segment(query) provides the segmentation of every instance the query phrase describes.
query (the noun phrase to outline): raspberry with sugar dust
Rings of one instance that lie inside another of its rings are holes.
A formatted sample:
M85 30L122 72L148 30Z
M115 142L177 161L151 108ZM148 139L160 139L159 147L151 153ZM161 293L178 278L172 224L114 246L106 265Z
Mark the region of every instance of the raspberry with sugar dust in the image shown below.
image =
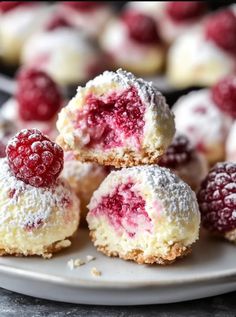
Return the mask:
M177 22L186 21L196 18L197 18L203 14L206 9L206 6L204 2L195 1L171 1L166 4L166 9L168 16Z
M203 182L202 181L201 187L198 193L198 200L202 218L202 223L204 227L210 231L215 233L222 234L229 232L236 229L236 163L223 162L217 164L212 168L207 176Z
M210 17L208 19L205 26L205 33L207 38L212 40L213 41L220 47L224 50L234 55L236 54L236 16L231 10L227 9L225 10L224 10L214 14Z
M171 145L170 145L165 153L158 162L158 165L168 168L175 168L181 165L188 163L192 158L194 150L190 144L190 142L186 136L178 134L174 139Z
M130 37L135 41L142 44L148 44L159 43L160 39L154 19L144 14L130 10L127 11L122 14L122 20L126 25L127 26Z
M49 75L42 71L35 69L22 69L19 73L17 77L17 88L16 97L18 104L19 110L19 114L22 120L27 121L48 121L52 119L56 114L60 108L62 103L62 99L60 91L56 83L51 79Z
M62 147L51 141L38 130L36 129L24 129L14 136L8 143L6 151L9 165L15 177L21 180L27 184L29 184L35 187L48 187L54 183L63 168L64 160Z
M236 75L231 75L224 78L214 85L211 90L213 99L216 104L220 109L222 111L229 115L234 119L236 119Z

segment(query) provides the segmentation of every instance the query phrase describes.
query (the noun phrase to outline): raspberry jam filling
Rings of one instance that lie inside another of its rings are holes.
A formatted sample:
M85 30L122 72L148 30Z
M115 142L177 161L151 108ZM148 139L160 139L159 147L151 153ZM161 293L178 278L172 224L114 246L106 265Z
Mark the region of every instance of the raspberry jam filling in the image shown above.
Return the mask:
M119 185L111 195L104 196L98 206L90 212L95 216L100 216L105 215L108 219L111 225L118 231L124 230L130 237L134 237L137 231L137 228L142 231L146 231L151 232L151 220L147 213L145 209L145 201L133 188L134 184L131 182Z
M133 87L120 92L114 92L110 94L99 97L92 94L88 95L86 99L86 104L82 112L79 112L75 123L75 128L86 132L89 136L88 141L86 145L93 148L101 145L104 149L109 149L113 147L118 147L123 146L125 138L129 138L129 145L133 145L137 148L140 146L141 138L143 134L144 122L144 118L145 107L140 98L136 89Z

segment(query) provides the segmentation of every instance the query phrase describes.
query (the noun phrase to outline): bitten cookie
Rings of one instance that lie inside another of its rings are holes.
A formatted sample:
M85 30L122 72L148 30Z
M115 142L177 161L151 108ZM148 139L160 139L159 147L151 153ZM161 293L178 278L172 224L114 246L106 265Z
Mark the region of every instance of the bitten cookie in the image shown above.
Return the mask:
M174 122L174 117L161 93L154 87L152 83L137 78L132 74L120 69L115 72L106 72L87 83L85 87L79 87L76 95L69 103L59 114L57 125L59 132L58 143L66 150L72 150L80 161L89 161L106 165L112 165L117 167L138 165L155 163L156 159L163 154L166 149L171 142L175 131Z
M108 256L118 256L126 260L132 260L140 264L146 263L151 264L155 263L162 264L168 264L173 262L179 257L186 256L191 250L191 246L198 238L200 219L200 215L195 195L188 185L169 170L155 165L150 166L142 166L129 168L111 172L91 198L87 219L90 231L90 235L96 247Z

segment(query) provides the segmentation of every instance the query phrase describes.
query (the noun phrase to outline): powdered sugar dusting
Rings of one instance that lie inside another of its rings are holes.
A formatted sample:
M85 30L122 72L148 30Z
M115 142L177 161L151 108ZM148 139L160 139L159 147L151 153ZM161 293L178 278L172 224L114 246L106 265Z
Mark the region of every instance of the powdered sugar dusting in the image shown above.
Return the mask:
M0 224L4 224L10 228L13 226L19 226L25 228L27 231L44 225L51 215L52 212L57 212L63 215L68 207L68 200L72 205L74 197L69 187L64 182L62 179L58 179L54 185L49 188L36 188L25 183L15 178L10 169L8 164L7 159L0 159L0 184L3 189L0 206L1 210L0 217ZM17 214L18 218L12 218L11 210L13 205L17 205Z
M152 82L145 81L140 78L136 78L132 73L125 71L119 68L116 72L106 71L102 74L89 81L86 85L86 87L90 87L104 84L114 82L118 84L126 89L130 87L134 87L136 88L141 99L145 104L151 105L155 104L162 108L162 110L166 116L170 116L170 111L168 106L165 101L165 99L161 93L157 89ZM80 91L81 87L78 87L78 92Z
M220 144L224 142L228 133L232 120L221 113L221 112L214 103L211 97L210 91L207 89L203 89L198 91L192 92L180 98L174 106L174 111L176 118L176 127L177 131L187 135L194 146L197 146L201 143L207 146L212 146L212 144Z
M115 184L121 182L125 183L130 179L137 184L141 184L143 189L150 191L155 200L160 201L162 206L162 216L166 217L169 222L173 222L183 221L187 223L193 219L196 216L200 217L198 206L195 194L190 187L168 169L160 167L156 165L149 166L141 166L128 168L124 168L119 171L112 171L94 194L89 206L90 210L94 208L99 200L101 195L103 196L107 192L111 191Z

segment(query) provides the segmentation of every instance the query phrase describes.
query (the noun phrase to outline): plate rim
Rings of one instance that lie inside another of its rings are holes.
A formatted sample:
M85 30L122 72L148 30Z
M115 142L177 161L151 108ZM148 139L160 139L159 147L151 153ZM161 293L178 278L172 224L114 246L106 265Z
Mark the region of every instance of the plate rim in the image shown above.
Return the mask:
M25 279L44 282L52 283L56 285L68 285L75 288L91 288L116 289L130 289L139 288L154 287L177 286L181 284L188 285L194 283L210 283L218 282L225 283L229 282L233 283L236 282L236 269L231 269L224 273L222 271L219 275L219 271L210 275L197 277L193 278L185 278L157 281L144 281L140 282L132 281L127 282L125 281L120 282L118 281L107 281L95 279L93 280L83 279L71 277L64 277L56 275L32 271L27 269L18 268L11 265L5 265L0 263L0 274L2 273L23 278Z

